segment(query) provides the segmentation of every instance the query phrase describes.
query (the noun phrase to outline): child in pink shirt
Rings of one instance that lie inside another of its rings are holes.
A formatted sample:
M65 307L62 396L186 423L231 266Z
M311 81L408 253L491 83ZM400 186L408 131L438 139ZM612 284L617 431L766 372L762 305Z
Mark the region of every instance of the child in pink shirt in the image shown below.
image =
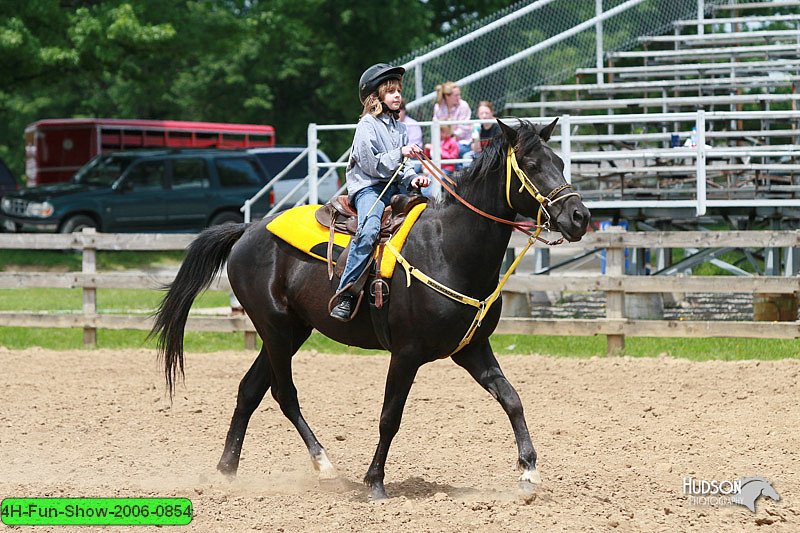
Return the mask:
M442 160L459 158L459 149L458 142L452 132L451 126L447 125L443 125L440 130L441 134L441 156ZM455 163L443 163L441 167L449 177L455 170Z

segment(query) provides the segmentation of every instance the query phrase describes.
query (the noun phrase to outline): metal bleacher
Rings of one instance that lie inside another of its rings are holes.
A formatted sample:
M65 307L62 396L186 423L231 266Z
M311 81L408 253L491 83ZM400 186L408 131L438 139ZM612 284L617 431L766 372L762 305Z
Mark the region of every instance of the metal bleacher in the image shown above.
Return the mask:
M505 104L509 115L543 117L561 116L561 132L553 140L559 142L569 178L589 203L595 216L647 221L670 220L715 216L721 219L742 216L752 225L779 220L787 227L798 227L800 212L800 121L798 85L800 81L800 1L757 1L704 5L698 1L699 17L673 21L671 34L638 37L637 49L606 52L596 67L575 70L575 83L539 85L535 90L536 101Z

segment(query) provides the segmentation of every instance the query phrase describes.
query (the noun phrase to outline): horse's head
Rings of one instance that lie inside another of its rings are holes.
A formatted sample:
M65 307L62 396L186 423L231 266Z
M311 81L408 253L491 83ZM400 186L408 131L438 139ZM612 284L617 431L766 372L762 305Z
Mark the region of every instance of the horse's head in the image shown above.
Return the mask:
M532 124L526 121L520 121L519 127L515 129L497 120L510 149L506 164L510 169L506 167L506 191L507 201L512 209L523 216L536 217L542 207L542 222L548 221L552 228L559 231L568 241L578 241L586 232L591 216L588 209L566 181L563 174L564 164L561 158L544 143L549 139L558 119L539 130Z

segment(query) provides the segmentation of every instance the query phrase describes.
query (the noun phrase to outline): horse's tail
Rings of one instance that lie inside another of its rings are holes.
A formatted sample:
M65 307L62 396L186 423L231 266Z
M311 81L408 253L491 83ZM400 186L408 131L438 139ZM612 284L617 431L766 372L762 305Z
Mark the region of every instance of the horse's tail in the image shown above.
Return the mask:
M158 357L163 358L166 383L171 399L178 371L184 376L184 329L192 303L199 294L207 289L220 271L235 244L245 232L247 224L223 224L206 229L197 236L188 247L186 255L174 281L165 287L167 292L154 315L154 325L147 338L157 337Z

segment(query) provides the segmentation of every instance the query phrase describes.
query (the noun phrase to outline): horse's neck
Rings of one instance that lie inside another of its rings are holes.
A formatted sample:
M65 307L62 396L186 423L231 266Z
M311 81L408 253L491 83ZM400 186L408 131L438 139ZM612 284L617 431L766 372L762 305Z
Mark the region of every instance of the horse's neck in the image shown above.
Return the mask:
M496 285L497 278L510 238L512 230L511 226L491 220L473 211L459 202L450 204L442 210L441 219L446 251L451 258L464 265L469 265L469 271L486 279L487 283ZM511 221L514 216L495 205L487 205L498 201L492 194L483 193L474 187L466 200L480 210Z

